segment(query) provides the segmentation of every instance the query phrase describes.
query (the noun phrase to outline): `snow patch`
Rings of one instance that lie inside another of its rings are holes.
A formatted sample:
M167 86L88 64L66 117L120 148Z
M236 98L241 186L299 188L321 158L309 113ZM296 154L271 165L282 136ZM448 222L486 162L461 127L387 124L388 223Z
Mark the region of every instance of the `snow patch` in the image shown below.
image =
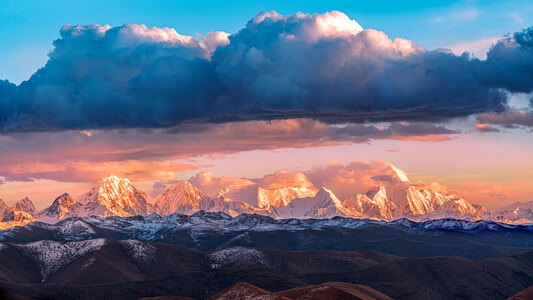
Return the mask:
M217 251L211 253L207 255L213 269L224 267L228 267L237 266L241 267L262 266L266 266L267 257L265 253L259 250L255 249L240 247L233 247Z
M93 239L91 240L68 242L59 242L47 240L40 241L18 246L23 252L34 260L38 265L43 278L42 281L45 282L47 278L81 257L98 250L107 243L105 239Z
M93 264L94 264L95 260L95 259L93 256L90 260L89 258L89 261L80 268L83 269L84 269L88 267Z
M96 234L93 228L87 223L79 219L74 218L68 219L62 222L58 228L58 231L56 235L60 235L65 240L70 241L74 241L85 240L89 239Z
M124 249L129 257L133 258L136 262L145 263L152 261L154 256L156 252L156 248L148 243L136 240L124 240L119 242Z

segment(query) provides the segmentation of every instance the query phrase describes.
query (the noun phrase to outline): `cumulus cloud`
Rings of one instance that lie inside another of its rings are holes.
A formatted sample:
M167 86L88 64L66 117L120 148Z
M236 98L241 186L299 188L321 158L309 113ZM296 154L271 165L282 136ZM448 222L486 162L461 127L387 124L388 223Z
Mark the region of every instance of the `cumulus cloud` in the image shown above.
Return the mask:
M489 38L485 38L478 40L466 42L449 46L449 47L455 54L460 55L466 52L480 59L487 59L487 52L502 38L498 37L491 37Z
M17 87L15 84L11 83L6 80L0 80L0 131L2 131L4 122L9 118L10 118L13 113L15 113L15 105L14 96L17 92Z
M256 183L250 179L242 178L236 178L227 176L217 177L211 172L201 172L192 177L188 179L189 182L203 191L208 195L212 197L216 197L220 191L226 188L229 190L234 189L238 189L253 185Z
M163 193L167 190L168 186L160 181L156 181L153 185L150 194L150 196L154 198Z
M532 90L532 73L531 28L502 39L489 51L486 62L442 50L429 51L403 38L390 39L384 32L363 29L358 23L341 12L334 11L323 14L296 14L284 16L275 12L260 13L247 23L243 29L232 35L218 31L197 37L182 35L170 28L147 27L141 24L128 24L118 27L95 25L65 25L60 32L61 37L54 42L49 61L27 81L16 87L7 82L0 82L0 91L10 90L0 95L0 123L4 132L170 127L185 123L219 123L234 121L310 118L329 123L356 123L394 121L444 121L457 117L504 110L507 99L502 89L525 92Z
M275 171L275 173L266 175L257 182L258 186L267 189L274 189L288 187L306 188L312 190L316 190L316 187L308 179L304 173L300 172Z
M407 179L405 173L397 168L389 162L381 161L373 161L369 162L361 161L355 161L345 165L337 163L332 163L328 165L318 166L310 170L305 172L308 178L318 187L325 187L333 191L338 198L343 200L357 193L364 193L377 187L389 183L404 184L403 180Z
M487 73L487 80L489 84L503 88L513 92L529 93L533 91L533 27L530 27L520 32L517 32L499 40L488 52L486 63L491 71Z

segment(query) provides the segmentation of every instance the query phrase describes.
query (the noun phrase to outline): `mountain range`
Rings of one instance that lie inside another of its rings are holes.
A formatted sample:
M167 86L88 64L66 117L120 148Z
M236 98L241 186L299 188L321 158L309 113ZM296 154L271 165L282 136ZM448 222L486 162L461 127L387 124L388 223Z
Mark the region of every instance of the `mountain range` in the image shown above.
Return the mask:
M438 190L421 182L413 183L404 172L391 164L382 162L374 163L359 163L349 172L342 170L317 177L320 170L314 173L290 172L279 171L256 180L226 177L215 178L211 173L203 172L187 180L180 180L169 187L152 201L146 193L138 189L127 179L112 175L102 179L89 191L76 199L66 193L55 198L50 206L38 212L31 200L26 197L10 207L0 200L0 229L36 221L54 223L67 218L92 216L105 217L113 216L126 217L139 215L144 216L155 213L161 216L167 216L175 213L189 215L200 211L213 212L223 212L231 216L242 214L258 214L278 219L301 218L331 218L336 216L390 221L405 218L418 221L447 218L470 220L488 219L506 223L533 223L533 202L525 203L515 203L496 211L492 211L482 206L472 204L454 192Z
M528 298L533 287L533 240L532 203L515 203L495 212L470 203L456 193L419 182L413 183L404 172L389 164L356 164L350 169L319 169L312 172L277 172L258 179L217 177L205 172L186 180L177 181L153 199L133 185L128 179L111 175L102 179L86 193L76 198L66 193L55 198L50 205L39 211L27 197L9 206L0 200L1 227L0 234L0 298L17 299L251 299L487 299Z

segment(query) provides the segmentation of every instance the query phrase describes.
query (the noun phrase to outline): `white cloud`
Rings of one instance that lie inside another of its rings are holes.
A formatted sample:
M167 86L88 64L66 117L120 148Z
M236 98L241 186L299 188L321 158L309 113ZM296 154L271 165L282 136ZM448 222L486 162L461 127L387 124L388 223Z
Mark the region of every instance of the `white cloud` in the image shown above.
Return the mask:
M501 37L490 37L488 38L481 39L479 40L473 41L452 45L448 47L457 55L460 55L465 52L468 52L474 55L474 57L481 59L487 59L487 53L490 49Z
M450 11L444 14L438 15L431 18L430 21L431 24L443 24L441 23L450 24L454 24L458 22L470 22L476 20L481 14L480 10L471 6L470 8L461 8Z
M467 8L469 9L464 9L453 11L449 14L449 18L452 20L463 21L472 21L478 18L480 14L480 11L476 8Z

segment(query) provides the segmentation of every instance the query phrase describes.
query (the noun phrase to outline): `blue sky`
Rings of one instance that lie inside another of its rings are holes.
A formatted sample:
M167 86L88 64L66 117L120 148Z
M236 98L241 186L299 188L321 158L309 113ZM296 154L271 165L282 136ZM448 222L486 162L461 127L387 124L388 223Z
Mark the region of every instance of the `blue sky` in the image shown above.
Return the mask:
M299 11L309 13L321 13L333 10L342 11L355 20L364 28L371 28L383 31L391 37L401 37L409 39L430 49L453 46L484 40L489 41L506 34L518 31L533 24L533 1L385 1L381 0L369 1L180 1L171 0L155 1L121 0L105 1L101 0L81 1L0 0L0 37L2 44L0 51L0 79L7 79L17 84L26 79L47 61L47 52L52 51L52 41L59 37L59 29L66 24L108 24L112 26L119 26L126 23L141 23L151 26L175 28L178 33L188 35L203 34L217 30L234 33L244 27L249 20L260 11L275 10L282 14L291 14ZM465 45L467 49L475 46ZM488 46L485 42L483 49Z

